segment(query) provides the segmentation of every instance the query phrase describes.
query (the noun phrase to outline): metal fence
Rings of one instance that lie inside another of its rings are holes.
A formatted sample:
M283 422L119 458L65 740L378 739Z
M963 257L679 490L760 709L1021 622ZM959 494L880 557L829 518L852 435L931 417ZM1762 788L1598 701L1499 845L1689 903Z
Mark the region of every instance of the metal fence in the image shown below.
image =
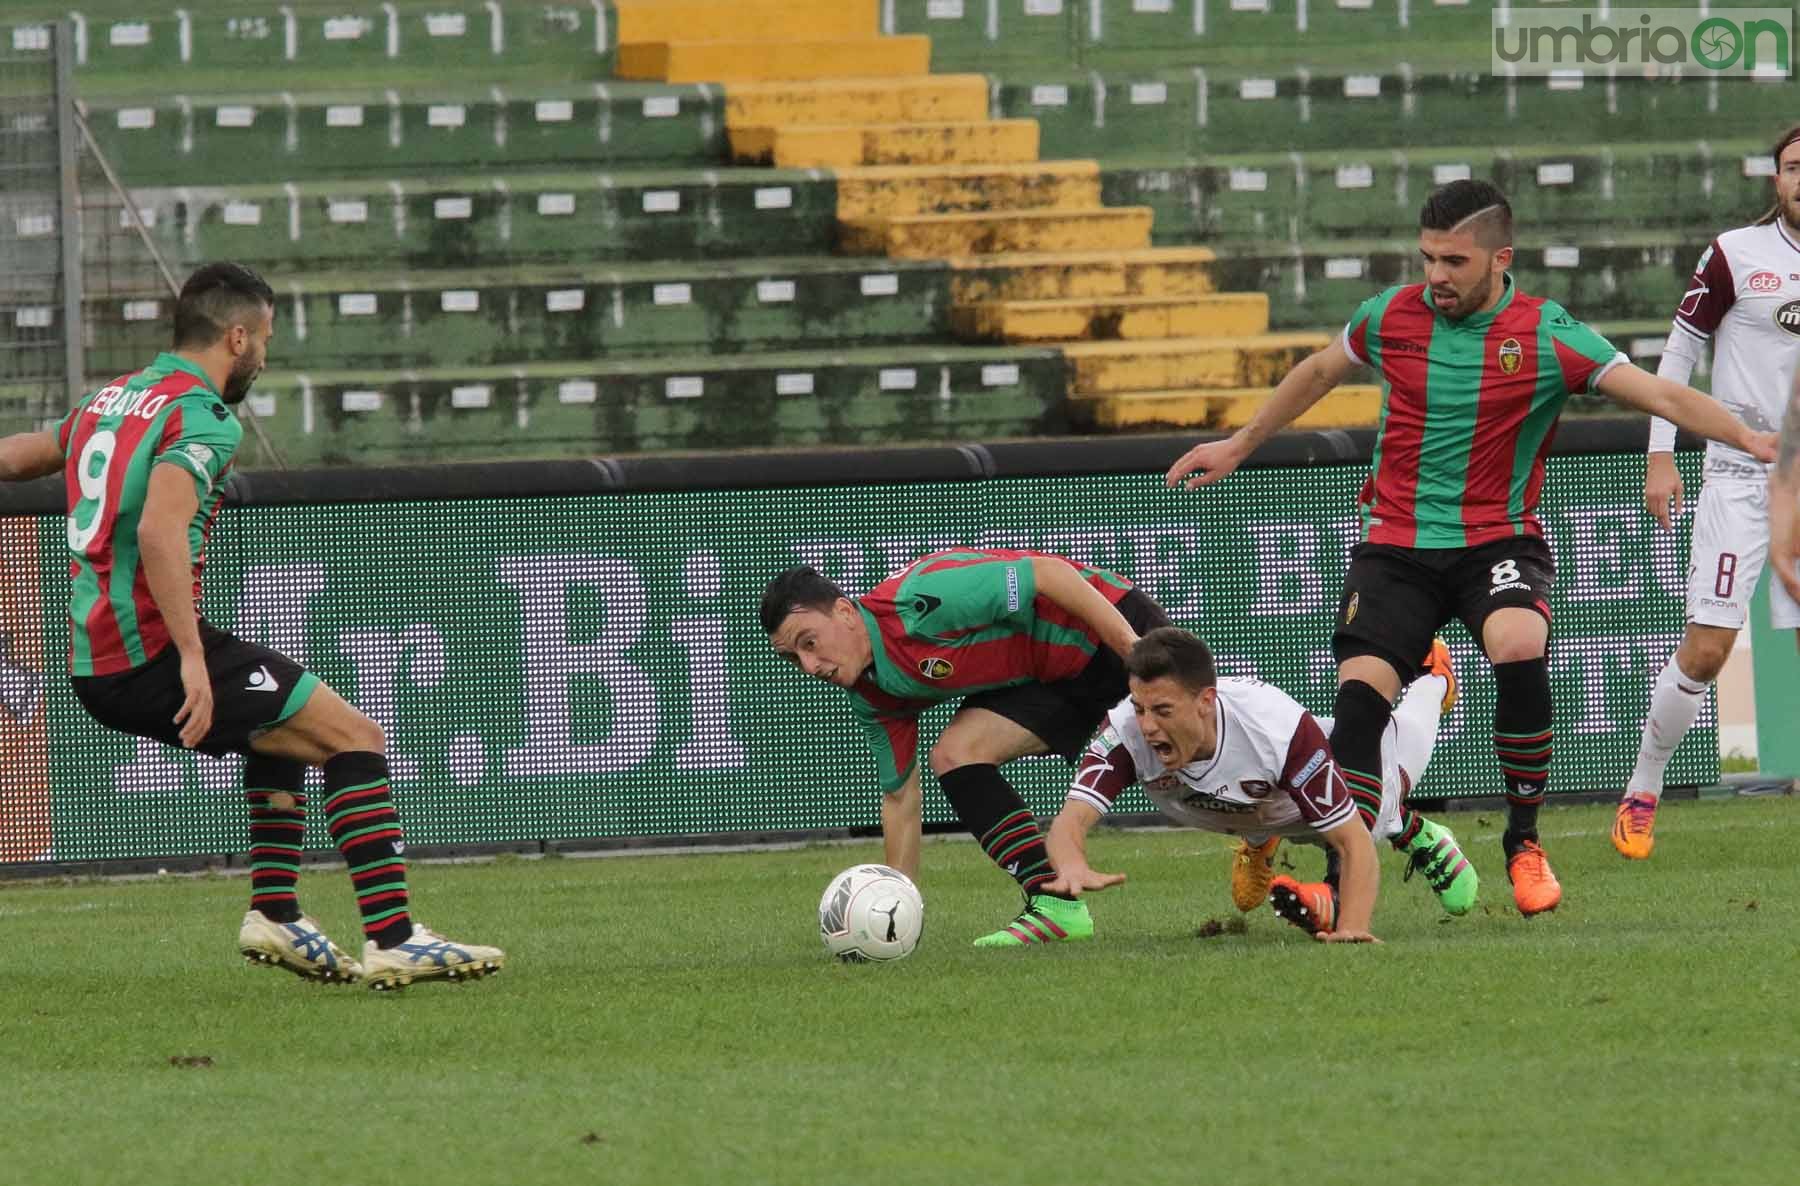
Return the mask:
M0 432L35 427L55 418L83 386L78 140L71 86L73 47L64 25L0 26L0 319Z

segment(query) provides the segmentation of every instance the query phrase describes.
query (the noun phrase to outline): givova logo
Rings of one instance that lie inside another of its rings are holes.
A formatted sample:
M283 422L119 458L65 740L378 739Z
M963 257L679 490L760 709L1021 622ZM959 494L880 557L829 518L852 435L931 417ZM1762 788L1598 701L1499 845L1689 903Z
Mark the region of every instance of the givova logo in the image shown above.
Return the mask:
M1688 76L1782 78L1791 72L1792 11L1785 8L1656 8L1522 9L1496 6L1492 13L1491 68L1495 74L1544 75L1610 70Z

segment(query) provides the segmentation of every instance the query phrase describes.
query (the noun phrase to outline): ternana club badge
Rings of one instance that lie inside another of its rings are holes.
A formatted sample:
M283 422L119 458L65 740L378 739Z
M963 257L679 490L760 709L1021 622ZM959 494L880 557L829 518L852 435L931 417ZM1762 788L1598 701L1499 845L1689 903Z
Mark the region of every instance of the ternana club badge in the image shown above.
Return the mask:
M1503 375L1512 376L1520 370L1523 358L1523 348L1518 339L1509 337L1500 344L1498 351L1498 361Z
M954 668L950 661L941 657L932 656L920 660L918 666L922 675L929 679L938 680L947 678L953 674Z

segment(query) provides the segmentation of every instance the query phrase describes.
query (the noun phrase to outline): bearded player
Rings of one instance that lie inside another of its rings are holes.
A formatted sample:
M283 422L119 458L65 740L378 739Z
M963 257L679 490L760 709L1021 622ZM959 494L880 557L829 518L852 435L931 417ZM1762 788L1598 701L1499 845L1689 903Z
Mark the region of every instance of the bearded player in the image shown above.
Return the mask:
M1025 896L1025 908L1009 925L976 940L977 947L1011 947L1091 938L1094 928L1085 902L1044 888L1054 877L1038 822L999 767L1017 757L1055 752L1074 762L1128 687L1123 660L1143 631L1168 624L1162 608L1122 576L1053 556L996 548L929 553L855 600L811 567L792 568L769 582L762 599L759 618L777 654L811 676L845 690L875 758L886 863L916 878L922 827L917 717L938 702L962 701L927 758L953 811L994 863L1014 879Z
M273 332L273 293L261 276L235 263L212 263L192 273L175 302L172 350L81 400L52 432L19 434L0 440L0 478L23 480L65 472L71 569L71 666L73 690L93 719L112 729L215 756L242 754L250 818L251 898L237 938L243 956L313 980L393 989L415 980L477 978L503 966L501 949L449 942L410 918L401 825L391 803L382 729L289 657L203 622L198 611L205 550L243 430L229 407L243 401L264 365ZM296 889L307 801L301 787L307 766L322 767L328 831L347 861L366 936L361 962L341 950L299 907Z
M1553 709L1547 656L1554 563L1535 514L1555 425L1570 395L1593 391L1766 461L1774 459L1774 435L1753 431L1720 404L1685 386L1644 372L1554 301L1517 292L1509 269L1514 255L1512 213L1502 193L1488 182L1464 179L1434 189L1421 208L1419 246L1426 282L1389 288L1360 305L1338 338L1291 370L1249 424L1227 439L1196 445L1169 468L1168 481L1193 487L1219 480L1240 466L1268 436L1291 422L1365 363L1380 372L1384 398L1370 477L1360 496L1364 538L1352 550L1332 642L1339 673L1331 746L1353 795L1373 804L1382 796L1380 744L1396 698L1445 622L1460 618L1492 666L1497 689L1493 741L1509 805L1502 843L1516 906L1526 917L1556 908L1563 893L1538 838L1537 818L1547 787L1553 747Z
M1768 549L1771 521L1770 471L1759 458L1716 440L1707 445L1703 484L1691 538L1686 627L1677 650L1653 681L1638 757L1617 812L1612 838L1616 851L1630 859L1647 859L1653 851L1655 819L1669 760L1692 726L1748 617L1749 607ZM1718 402L1756 428L1778 427L1800 360L1800 125L1775 144L1775 204L1757 223L1724 232L1703 252L1677 312L1657 370L1659 375L1685 384L1708 340L1713 342L1712 394ZM1645 484L1646 509L1667 529L1681 509L1684 488L1673 458L1675 425L1661 418L1652 420ZM1786 579L1770 582L1769 622L1776 631L1800 628L1800 608Z
M1131 694L1110 712L1108 726L1088 748L1049 836L1048 854L1059 875L1049 890L1076 893L1116 885L1124 876L1095 872L1088 864L1084 839L1125 789L1140 783L1161 812L1177 823L1248 838L1271 849L1284 838L1322 845L1328 854L1324 880L1305 884L1285 875L1247 885L1234 868L1233 897L1241 911L1269 900L1279 916L1325 941L1373 941L1369 928L1380 876L1370 835L1391 838L1408 829L1431 840L1411 849L1407 877L1421 870L1449 913L1462 915L1475 905L1479 879L1449 831L1404 807L1405 793L1429 764L1441 715L1455 700L1456 682L1447 647L1435 639L1422 676L1409 687L1382 740L1383 794L1376 813L1351 796L1326 739L1332 722L1317 720L1285 692L1257 680L1216 678L1213 659L1204 641L1173 626L1147 632L1126 661Z

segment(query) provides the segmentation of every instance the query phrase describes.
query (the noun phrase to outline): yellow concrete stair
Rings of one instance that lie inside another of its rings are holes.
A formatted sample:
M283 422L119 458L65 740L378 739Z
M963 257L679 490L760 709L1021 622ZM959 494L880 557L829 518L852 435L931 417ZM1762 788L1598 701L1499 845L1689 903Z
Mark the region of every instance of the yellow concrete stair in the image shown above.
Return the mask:
M1035 119L984 120L975 121L733 128L729 131L732 155L739 163L763 163L792 168L897 165L1012 163L1037 161L1039 153L1039 128Z
M839 220L839 247L848 255L885 255L900 258L936 258L1016 252L1050 252L1074 250L1125 250L1148 247L1153 211L1146 207L1095 208L1086 210L1006 210Z
M960 340L982 342L1035 343L1084 340L1134 340L1207 337L1235 338L1264 333L1268 327L1268 299L1263 293L1232 293L1197 296L1121 297L989 302L955 306L951 314L951 327Z
M1298 361L1329 343L1331 335L1324 333L1272 333L1229 338L1179 338L1147 341L1070 343L1062 349L1070 372L1070 392L1082 395L1181 390L1273 387Z
M882 166L837 170L837 214L840 219L879 219L922 214L995 209L1092 209L1101 205L1100 174L1097 162L1076 160L988 165Z
M1215 291L1215 252L1202 246L1115 251L964 257L950 259L952 302L957 305L996 301L1073 299L1118 296L1164 296L1205 295Z
M1101 430L1125 430L1170 427L1221 431L1241 427L1249 421L1271 393L1270 387L1197 390L1145 391L1069 397L1067 408L1071 421L1080 427ZM1294 427L1306 429L1367 427L1377 422L1382 394L1377 386L1348 385L1335 389L1292 423Z
M883 37L793 40L697 40L619 44L614 71L619 78L684 83L712 82L733 83L765 80L808 80L828 78L916 76L929 71L930 39L920 34Z
M849 37L870 38L880 34L879 0L615 0L618 42L622 45L661 42L727 40L812 40Z
M923 75L891 79L837 78L809 81L743 83L728 88L725 95L726 124L729 129L813 125L973 122L988 117L990 92L984 75Z

